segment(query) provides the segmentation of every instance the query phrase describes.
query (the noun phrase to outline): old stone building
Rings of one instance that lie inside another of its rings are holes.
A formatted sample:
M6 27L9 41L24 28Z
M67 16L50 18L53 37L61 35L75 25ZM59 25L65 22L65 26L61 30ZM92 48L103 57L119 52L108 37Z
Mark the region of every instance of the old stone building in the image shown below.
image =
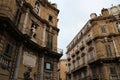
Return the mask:
M0 80L57 80L58 78L58 66L57 68L58 62L59 60L62 55L62 50L57 48L57 39L59 31L59 29L57 26L58 19L57 18L59 11L57 8L57 6L54 2L54 4L51 3L47 0L0 0Z
M58 67L59 67L58 71L59 69L59 76L58 80L66 80L66 69L67 71L66 67L67 69L66 62L68 60L64 59L61 59L59 62Z
M111 8L105 9L103 8L101 11L101 15L97 16L96 13L92 13L90 16L91 18L84 26L80 31L69 44L67 47L67 53L66 51L67 57L67 80L120 80L120 5L116 5L118 6L112 6Z

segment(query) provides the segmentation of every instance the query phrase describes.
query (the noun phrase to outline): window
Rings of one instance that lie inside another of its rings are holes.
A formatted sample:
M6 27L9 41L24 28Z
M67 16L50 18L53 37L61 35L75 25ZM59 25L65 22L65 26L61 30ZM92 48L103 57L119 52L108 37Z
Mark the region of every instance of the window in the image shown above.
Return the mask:
M81 54L83 65L85 64L85 53L83 53Z
M45 65L45 69L48 70L52 70L52 64L50 62L46 62Z
M101 32L104 33L106 33L106 30L104 26L101 27Z
M83 66L85 63L85 56L83 56Z
M118 77L115 67L110 67L110 79L113 80L119 80Z
M47 47L51 49L52 49L52 45L53 35L48 33L47 40Z
M110 57L112 56L111 48L109 44L105 44L105 48L107 53L107 56Z
M90 60L94 60L94 51L90 51L89 54L89 58Z
M5 47L4 55L5 54L7 56L11 57L13 46L11 44L7 43Z
M97 71L96 67L93 66L92 68L91 66L92 74L93 77L97 77Z
M48 15L48 21L53 22L53 17L50 15Z
M117 74L115 67L110 67L110 74Z

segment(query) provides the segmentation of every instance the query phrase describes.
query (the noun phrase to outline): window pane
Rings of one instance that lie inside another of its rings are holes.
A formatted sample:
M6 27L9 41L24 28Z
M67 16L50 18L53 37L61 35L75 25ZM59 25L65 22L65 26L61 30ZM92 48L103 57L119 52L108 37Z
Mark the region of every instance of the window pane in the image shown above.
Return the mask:
M51 67L51 63L46 63L46 69L51 70L52 66Z

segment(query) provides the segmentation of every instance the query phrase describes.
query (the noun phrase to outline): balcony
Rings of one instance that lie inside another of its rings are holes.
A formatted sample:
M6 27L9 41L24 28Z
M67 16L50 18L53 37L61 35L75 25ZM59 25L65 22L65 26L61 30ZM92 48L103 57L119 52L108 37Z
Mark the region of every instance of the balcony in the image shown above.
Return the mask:
M102 73L104 74L97 74L91 75L90 79L93 80L120 80L120 75L118 74L109 74L110 73L106 74ZM108 78L107 76L108 75Z
M0 66L1 68L9 70L11 66L11 64L12 62L10 57L4 55L0 55Z
M110 74L109 76L109 80L120 80L120 74Z
M54 48L54 51L58 53L59 54L63 54L63 49L58 48Z

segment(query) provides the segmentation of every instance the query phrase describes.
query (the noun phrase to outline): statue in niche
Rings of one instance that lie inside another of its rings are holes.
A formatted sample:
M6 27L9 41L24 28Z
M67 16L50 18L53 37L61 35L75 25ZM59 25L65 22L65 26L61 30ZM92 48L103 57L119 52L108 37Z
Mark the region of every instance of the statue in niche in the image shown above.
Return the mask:
M40 5L38 1L36 1L35 4L35 8L34 9L37 14L39 13L39 7Z
M32 36L31 34L32 38L34 38L36 37L36 29L37 27L34 23L31 28Z
M27 70L24 74L24 80L33 80L30 76L30 74L32 70L31 66L30 68L29 66Z

